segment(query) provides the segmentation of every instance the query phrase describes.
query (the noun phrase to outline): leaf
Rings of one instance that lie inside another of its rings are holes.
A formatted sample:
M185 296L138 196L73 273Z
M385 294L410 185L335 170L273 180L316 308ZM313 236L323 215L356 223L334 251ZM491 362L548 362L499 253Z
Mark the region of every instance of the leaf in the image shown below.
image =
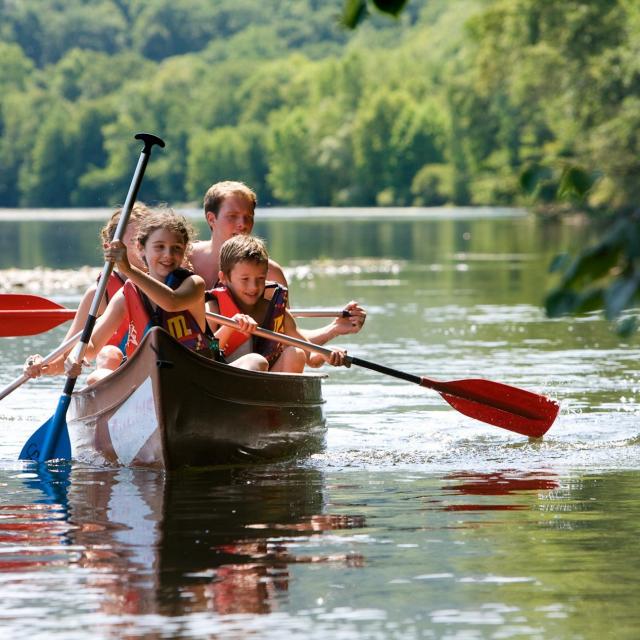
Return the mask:
M578 293L570 289L564 288L558 288L549 293L545 299L545 309L548 317L555 318L572 314L588 312L603 308L603 290L600 288L594 288Z
M602 288L598 287L599 288L592 288L584 291L578 294L576 305L574 311L576 313L587 313L601 309L604 305L604 292Z
M373 0L373 3L380 11L396 16L402 11L408 0Z
M566 269L570 261L570 257L568 253L562 253L556 255L552 260L548 268L548 273L554 273Z
M636 278L625 278L619 277L604 291L605 315L608 320L612 320L618 317L623 310L629 306L633 299L638 288L638 283Z
M343 11L339 22L344 26L350 29L355 29L363 20L367 14L367 9L366 0L346 0L345 2Z
M571 197L583 199L588 192L592 187L595 181L593 177L582 168L575 166L566 166L562 173L558 189L558 195L561 197Z
M545 299L545 308L547 316L551 318L555 318L568 315L574 312L577 301L577 294L571 290L563 289L556 289L548 294Z
M625 338L628 337L637 331L638 325L638 319L635 315L633 316L629 316L619 321L616 325L616 333L620 336Z
M581 283L587 284L605 275L617 264L621 250L620 246L611 245L608 243L600 243L582 251L576 259L569 267L566 271L561 283L561 287L568 287L580 285Z
M520 175L519 180L521 188L527 193L532 195L537 190L541 182L541 181L548 180L552 177L552 173L549 167L547 167L536 163L530 165L523 170Z

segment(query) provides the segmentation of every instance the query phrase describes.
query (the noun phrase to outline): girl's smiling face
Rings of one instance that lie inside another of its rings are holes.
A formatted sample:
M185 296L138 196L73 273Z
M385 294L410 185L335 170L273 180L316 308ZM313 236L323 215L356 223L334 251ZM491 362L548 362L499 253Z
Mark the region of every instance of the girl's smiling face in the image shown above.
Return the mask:
M239 306L245 310L252 310L255 306L263 297L266 281L268 265L261 265L252 261L242 261L235 264L227 277L223 272L220 272L219 277L222 283L226 285L232 292Z
M167 229L160 228L153 231L148 237L144 245L139 246L140 253L145 258L150 275L156 279L162 281L173 271L182 265L186 249L186 247L180 235Z

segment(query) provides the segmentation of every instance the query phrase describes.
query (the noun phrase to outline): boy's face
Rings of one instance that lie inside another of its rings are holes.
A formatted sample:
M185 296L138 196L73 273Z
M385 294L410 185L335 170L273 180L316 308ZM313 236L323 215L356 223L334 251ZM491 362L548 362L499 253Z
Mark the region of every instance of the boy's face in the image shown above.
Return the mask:
M264 293L268 266L258 264L252 261L243 261L235 264L227 277L222 271L219 274L220 281L231 290L238 303L248 308L253 308L262 298Z
M233 236L250 234L254 225L254 213L251 203L244 197L240 195L229 195L222 203L217 217L213 212L207 212L207 220L210 227L216 238L216 241L221 244Z

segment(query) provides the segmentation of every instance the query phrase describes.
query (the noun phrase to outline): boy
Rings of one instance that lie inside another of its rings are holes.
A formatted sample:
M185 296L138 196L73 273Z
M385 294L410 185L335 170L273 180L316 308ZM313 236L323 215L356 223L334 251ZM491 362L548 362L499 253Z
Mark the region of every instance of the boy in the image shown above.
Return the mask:
M204 196L204 213L211 232L211 240L194 243L190 258L193 271L204 279L206 287L210 289L216 285L220 268L219 258L221 245L231 237L251 234L254 224L255 209L257 202L256 194L246 185L241 182L231 181L223 181L212 185ZM312 330L300 330L308 341L321 345L338 336L360 332L366 318L366 312L353 300L345 308L353 316L345 318L337 318L324 327ZM279 264L269 258L268 263L267 279L278 283L288 288L287 280Z
M223 285L207 292L207 310L230 317L239 323L241 331L225 326L218 326L213 319L209 321L227 362L231 363L251 353L260 355L258 368L271 371L294 373L302 373L307 359L305 351L297 347L285 346L277 342L250 336L258 326L300 339L305 340L298 330L294 319L286 308L287 290L278 283L267 283L269 260L264 243L255 237L244 235L237 235L224 242L220 250L218 281ZM335 366L343 365L345 352L335 349L326 361Z

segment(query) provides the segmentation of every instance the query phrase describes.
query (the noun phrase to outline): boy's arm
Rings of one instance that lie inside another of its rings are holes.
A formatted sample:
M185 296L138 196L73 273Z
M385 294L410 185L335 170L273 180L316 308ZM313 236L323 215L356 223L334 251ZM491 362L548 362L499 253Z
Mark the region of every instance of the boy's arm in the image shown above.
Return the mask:
M307 352L307 362L311 367L320 367L324 362L328 362L334 366L343 366L346 353L345 349L334 348L332 354L328 357L318 353L311 352ZM311 342L297 327L295 320L288 310L285 310L284 327L283 334L303 340L307 342Z
M219 343L219 348L224 351L228 341L232 334L236 331L242 331L247 333L251 333L258 327L258 323L252 318L245 314L237 313L231 318L239 324L238 328L229 327L225 325L220 325L213 319L207 316L207 321L210 327ZM217 300L211 300L206 303L206 310L220 315L219 306Z

